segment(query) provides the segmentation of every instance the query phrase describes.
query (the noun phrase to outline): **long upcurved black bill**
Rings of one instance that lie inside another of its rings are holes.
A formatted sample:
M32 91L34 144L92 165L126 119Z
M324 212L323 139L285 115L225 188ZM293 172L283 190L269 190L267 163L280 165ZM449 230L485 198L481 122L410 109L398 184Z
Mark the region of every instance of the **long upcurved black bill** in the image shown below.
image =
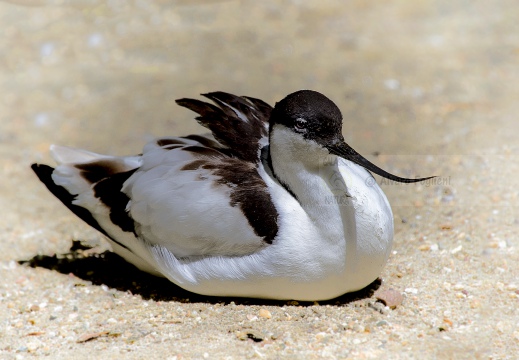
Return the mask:
M353 162L363 167L368 170L373 172L381 176L393 181L405 183L413 183L422 181L430 179L437 176L431 176L429 177L412 179L408 178L403 178L389 173L370 162L348 145L343 142L342 143L326 146L331 153Z

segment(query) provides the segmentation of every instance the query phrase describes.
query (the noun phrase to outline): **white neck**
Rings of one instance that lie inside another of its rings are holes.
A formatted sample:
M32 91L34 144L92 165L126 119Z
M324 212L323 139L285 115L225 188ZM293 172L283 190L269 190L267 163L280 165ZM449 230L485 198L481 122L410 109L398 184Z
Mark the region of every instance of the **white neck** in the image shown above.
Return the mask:
M353 214L354 210L351 196L348 192L347 183L339 171L337 158L315 142L309 142L282 125L277 124L271 129L270 140L270 154L272 166L276 177L292 192L314 224L321 230L323 235L332 239L344 238L346 225L351 231L352 227L343 223L345 219L354 219Z

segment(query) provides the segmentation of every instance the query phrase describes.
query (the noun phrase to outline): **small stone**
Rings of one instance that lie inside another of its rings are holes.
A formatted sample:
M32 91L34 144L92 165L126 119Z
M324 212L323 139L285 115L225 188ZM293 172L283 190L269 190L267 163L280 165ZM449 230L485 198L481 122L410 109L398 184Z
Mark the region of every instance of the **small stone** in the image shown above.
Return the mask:
M365 327L362 325L358 324L354 324L352 328L353 331L360 333L365 332Z
M470 306L473 309L480 308L481 306L481 304L479 300L475 299L471 301Z
M393 309L400 305L403 301L403 297L401 293L400 292L393 289L388 290L376 291L374 295L380 301L385 305L390 308Z
M464 285L460 284L461 283L456 283L452 288L455 290L459 291L464 289Z
M260 309L259 314L260 317L269 319L272 318L271 312L266 309Z
M75 341L78 343L83 343L97 338L101 336L107 335L110 332L106 331L101 331L103 332L90 333L86 333L78 337L79 338Z
M244 341L248 339L247 333L243 331L237 331L235 334L238 339Z
M253 321L259 320L258 319L258 317L256 315L248 314L247 317L248 320L252 322Z
M33 352L37 350L40 346L40 344L36 342L30 342L26 344L27 348L27 349L29 352Z
M40 307L38 305L34 304L35 305L30 305L32 306L28 309L32 312L39 311L40 309Z
M374 310L382 314L387 314L390 309L390 307L380 300L374 303L368 303L368 306L372 308Z
M461 246L463 245L459 245L459 246L455 248L450 251L451 254L455 254L461 251L463 247Z
M263 354L256 348L254 348L254 354L253 352L254 357L259 358L264 358L264 354Z
M315 335L316 340L321 341L326 337L326 333L324 332L320 332Z

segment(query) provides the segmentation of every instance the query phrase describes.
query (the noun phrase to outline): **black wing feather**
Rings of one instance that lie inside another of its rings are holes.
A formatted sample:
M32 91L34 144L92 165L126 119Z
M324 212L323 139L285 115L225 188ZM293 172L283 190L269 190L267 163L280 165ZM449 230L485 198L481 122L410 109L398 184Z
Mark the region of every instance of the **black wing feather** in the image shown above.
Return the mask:
M87 223L89 225L100 232L125 249L129 250L127 246L119 242L112 237L103 229L86 208L71 203L76 199L76 195L70 193L63 187L55 184L52 178L53 168L47 165L39 164L32 164L31 168L35 172L39 179L43 182L50 192L54 195L69 209L77 216Z
M266 103L258 99L246 97L242 97L219 91L205 94L203 96L213 101L217 106L199 100L183 98L175 101L180 105L187 108L201 115L196 118L199 123L211 131L215 139L230 150L232 155L243 160L255 163L259 162L260 140L268 135L268 123L272 107ZM241 117L237 112L244 114Z

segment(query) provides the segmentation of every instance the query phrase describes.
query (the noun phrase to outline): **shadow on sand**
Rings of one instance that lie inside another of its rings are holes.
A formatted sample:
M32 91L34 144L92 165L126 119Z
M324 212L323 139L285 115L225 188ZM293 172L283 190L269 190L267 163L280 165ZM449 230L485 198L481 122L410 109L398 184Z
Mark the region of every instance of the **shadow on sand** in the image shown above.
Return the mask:
M85 256L84 251L91 248L82 245L79 241L73 241L70 252L66 254L49 256L45 255L38 255L28 260L19 260L19 264L26 265L34 268L39 267L56 271L67 275L71 273L77 277L90 282L95 285L100 285L104 284L108 287L138 295L147 300L151 299L157 301L174 301L195 303L199 302L210 303L233 303L247 305L274 305L281 306L293 303L289 301L268 300L248 298L216 297L199 295L185 290L166 279L154 276L139 270L114 253L106 252L100 254ZM319 304L344 305L354 301L371 297L381 284L381 280L377 279L365 288L356 292L343 295L334 299L319 302ZM299 302L299 305L306 306L313 305L313 302Z

